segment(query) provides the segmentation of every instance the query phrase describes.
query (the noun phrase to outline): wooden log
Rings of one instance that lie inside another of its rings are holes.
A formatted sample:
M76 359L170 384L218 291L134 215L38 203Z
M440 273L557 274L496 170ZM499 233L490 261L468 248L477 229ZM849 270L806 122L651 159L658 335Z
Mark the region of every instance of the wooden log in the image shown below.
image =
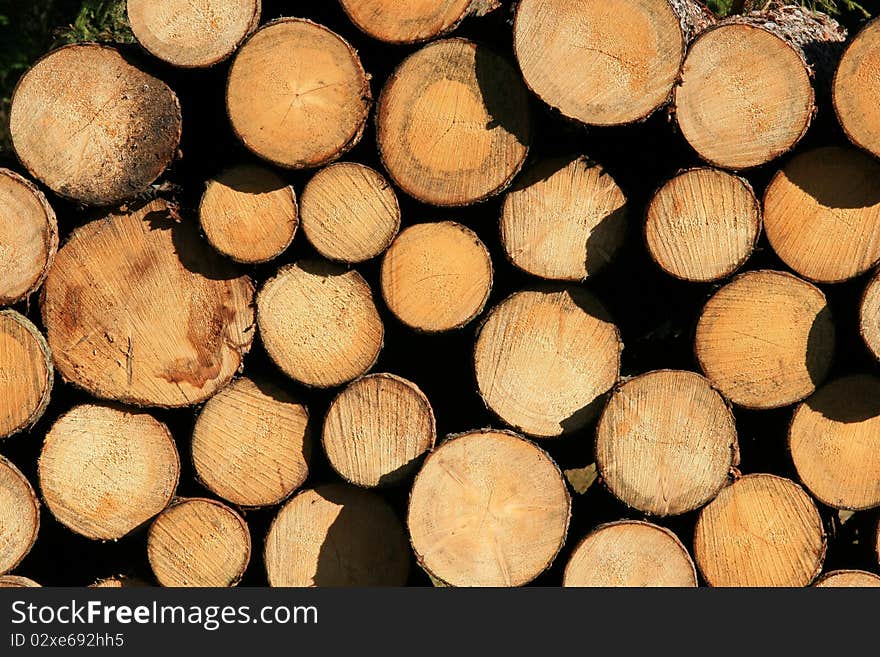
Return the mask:
M370 287L359 273L323 261L307 260L282 268L275 277L265 283L257 297L257 320L262 341L270 357L286 375L307 386L323 388L341 385L367 372L375 362L383 344L384 328L375 305Z
M509 260L521 269L540 278L570 281L581 281L603 269L615 256L624 241L627 229L628 211L625 196L613 179L602 167L582 157L547 160L536 164L518 180L513 190L506 195L502 209L500 225L501 242Z
M413 474L424 454L433 448L436 437L436 423L430 402L416 384L395 375L382 373L365 376L351 383L333 400L326 414L322 434L322 445L331 465L347 482L366 487L385 486L397 483Z
M677 515L700 507L715 497L727 483L731 469L738 465L738 443L734 416L719 393L701 376L692 372L662 370L641 375L622 384L613 392L599 421L596 433L595 458L600 475L611 492L628 506L655 516Z
M40 524L40 507L36 493L26 478L14 464L4 457L0 455L0 576L16 568L30 551L36 541Z
M41 585L35 581L27 577L11 575L0 576L0 588L16 588L37 587L41 587Z
M382 162L395 183L409 195L423 202L441 206L464 206L484 200L506 189L524 163L531 138L531 119L527 90L512 65L491 49L463 39L449 39L432 43L406 58L387 81L380 96L376 116L377 142Z
M404 529L394 512L381 497L350 485L336 483L301 491L283 506L272 523L266 538L264 558L270 587L335 587L402 586L408 578L410 557Z
M55 213L44 195L37 186L11 170L0 168L0 305L10 305L27 298L41 286L54 260L58 245L58 227Z
M308 240L320 254L331 260L347 263L359 263L375 257L385 251L400 229L401 213L396 193L383 175L366 166L351 162L340 162L326 167L314 175L303 191L301 201L301 217L303 230Z
M820 572L826 552L826 538L819 513L811 498L796 484L787 479L769 474L755 474L745 476L723 490L699 515L695 530L694 542L695 560L709 586L780 586L795 587L809 585Z
M675 534L666 528L642 521L622 520L601 525L589 533L576 547L566 566L563 581L564 587L697 587L697 575L695 566L687 550Z
M231 66L226 92L227 110L233 130L246 147L262 158L286 168L297 169L316 167L336 159L353 147L361 138L371 104L368 77L357 54L347 41L324 26L299 18L282 18L266 24L248 38L237 54Z
M16 153L29 172L59 195L90 205L112 205L141 193L158 178L176 156L182 128L180 105L174 92L161 81L132 65L114 47L95 44L78 44L63 47L44 56L20 80L13 96L10 111L10 132Z
M848 45L839 62L833 82L832 95L834 108L840 124L848 138L857 146L869 152L876 157L880 157L880 93L880 89L869 81L876 78L880 61L880 22L876 19L866 24Z
M436 579L451 586L521 586L531 581L551 565L565 542L572 504L562 474L552 458L534 444L511 432L484 429L450 437L429 455L416 478L410 497L408 521L411 542L419 564Z
M606 393L616 383L619 376L622 345L619 332L598 300L583 288L572 288L516 292L492 310L478 332L474 355L475 369L479 393L489 409L514 428L536 437L553 437L583 428L597 415Z
M860 311L860 333L865 343L876 358L880 361L880 271L871 280L867 286L861 302Z
M39 479L44 501L57 520L78 534L97 540L117 540L138 528L166 508L173 496L178 482L180 465L176 447L168 428L150 415L113 406L85 404L75 407L60 417L48 432L39 459Z
M174 223L165 201L154 201L138 209L109 215L78 228L60 250L42 291L42 314L57 368L64 378L98 397L144 406L179 407L204 401L231 380L253 340L252 281L231 268L200 239L191 222Z
M876 186L880 165L868 155L851 148L825 147L798 153L772 179L766 190L764 200L764 218L767 237L773 249L786 264L804 277L818 282L831 283L844 281L866 272L880 261L880 192Z
M493 266L488 249L475 233L463 225L450 221L416 224L403 231L392 244L382 260L380 278L382 295L389 309L401 322L418 331L439 332L462 328L481 313L490 295L493 279Z
M153 586L147 582L136 577L125 575L113 575L108 577L99 579L89 586L89 588L118 588L141 587Z
M187 0L127 0L127 14L132 31L140 44L153 55L174 66L189 68L212 66L228 58L259 24L261 9L261 0L208 0L198 3Z
M698 168L683 171L668 181L654 194L646 212L645 233L648 250L652 258L663 271L684 281L707 282L722 279L736 272L752 255L761 232L762 221L760 204L747 180L714 168Z
M239 514L222 503L207 498L188 498L177 501L157 516L150 527L147 539L147 552L150 565L159 584L166 587L228 587L237 585L247 568L251 554L251 538L247 524Z
M279 256L289 247L295 236L299 224L296 196L293 188L274 172L264 167L244 164L230 168L208 181L199 206L199 220L207 239L216 250L238 262L250 264L267 262Z
M794 412L788 432L789 448L800 479L815 497L826 505L839 509L862 510L880 506L880 378L866 374L845 376L826 384L801 404Z
M14 310L0 310L0 440L32 426L42 417L48 404L54 380L54 373L51 354L45 339L36 327L26 318Z
M196 476L207 488L220 497L240 507L259 507L275 505L285 499L305 481L308 475L312 446L307 408L278 386L263 380L238 378L207 402L198 417L193 430L191 453Z
M514 29L514 49L526 83L542 100L565 116L589 125L621 125L643 120L668 101L677 78L688 41L694 32L714 23L714 16L700 3L689 0L612 0L604 2L569 2L565 0L522 0L517 7Z
M422 42L451 32L467 17L473 15L482 15L499 6L499 2L491 0L425 0L402 2L395 0L340 0L341 6L352 22L363 32L376 39L389 43L401 44Z
M880 576L870 572L861 570L835 570L822 575L814 584L815 587L834 587L857 588L869 588L880 587Z
M825 295L816 287L788 273L766 270L743 273L719 290L704 307L696 329L695 350L700 366L712 384L727 398L736 404L748 408L763 409L783 407L802 400L811 394L826 378L831 365L835 346L835 330Z

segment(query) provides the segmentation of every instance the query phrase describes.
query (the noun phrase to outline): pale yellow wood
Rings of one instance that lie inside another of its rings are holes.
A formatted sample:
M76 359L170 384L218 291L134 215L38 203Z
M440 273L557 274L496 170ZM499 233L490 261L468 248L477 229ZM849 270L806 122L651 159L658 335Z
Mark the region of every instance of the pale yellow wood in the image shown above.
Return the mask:
M48 432L39 459L39 477L43 500L56 519L74 532L95 540L113 540L121 538L139 527L166 508L173 496L178 482L180 465L176 447L168 428L147 413L131 411L115 406L85 404L75 407L60 417Z
M472 0L380 0L340 0L343 9L355 25L361 30L373 38L390 43L413 43L427 40L453 30L469 13L473 4Z
M284 505L272 523L266 538L264 557L269 585L281 587L336 587L403 586L408 578L410 556L404 529L391 507L378 495L347 484L328 484L300 492Z
M233 129L246 147L261 157L280 166L295 169L317 167L337 158L360 141L371 103L368 79L358 56L349 43L326 27L301 18L282 18L263 26L244 43L232 63L226 93L227 109Z
M841 126L846 134L853 143L876 156L880 156L880 88L875 81L880 73L880 22L875 20L867 24L848 45L839 62L832 89L834 107Z
M583 157L546 160L538 163L518 179L503 203L500 227L502 244L509 259L518 267L529 273L543 278L573 281L580 281L604 268L614 257L623 244L627 229L627 208L625 195L608 173L600 166Z
M9 575L0 576L0 588L17 588L36 587L40 587L41 585L29 578L21 576Z
M416 478L410 497L408 520L411 543L420 564L428 573L447 584L455 586L519 586L528 583L549 567L565 542L569 522L571 502L562 473L552 459L534 444L513 433L486 429L450 437L429 456Z
M695 350L700 366L712 384L726 397L740 406L763 409L786 406L807 398L827 376L833 357L835 341L834 325L825 296L818 288L788 273L766 270L744 273L718 291L704 307L696 329Z
M187 498L176 502L156 517L149 529L147 540L147 553L153 573L160 584L167 587L233 587L240 581L250 560L251 540L247 524L238 513L217 501L203 498Z
M391 177L406 193L423 202L441 206L469 205L495 195L508 186L525 161L531 134L529 101L526 89L512 65L489 48L463 39L449 39L432 43L406 58L385 83L377 109L377 141L383 163Z
M700 375L686 371L660 370L639 376L626 382L614 391L601 417L596 432L595 456L600 475L613 494L629 506L656 516L676 515L698 508L716 496L728 482L729 473L738 463L738 442L734 416L719 393Z
M43 282L54 260L58 245L58 227L55 213L44 195L34 184L11 170L0 168L0 305L11 305L33 294Z
M277 504L288 496L305 481L308 475L312 443L308 428L309 416L307 408L278 386L262 380L238 378L206 403L195 423L192 439L192 458L197 478L215 494L241 507L259 507Z
M30 483L15 465L4 457L0 455L0 575L7 573L17 567L34 545L39 531L40 521L40 512L38 499Z
M429 400L415 383L391 374L382 373L365 376L351 383L333 400L326 414L322 434L322 444L331 466L346 480L357 485L368 487L391 485L409 477L418 466L422 456L433 447L436 436L435 418Z
M697 576L695 566L687 550L678 538L668 529L646 522L625 520L601 525L589 533L576 547L566 566L563 581L564 587L697 587Z
M598 301L584 289L571 287L552 291L523 291L514 294L493 309L479 330L474 355L476 377L480 395L491 410L511 426L536 437L552 437L580 429L596 416L607 392L618 380L622 345L618 330Z
M879 361L880 359L880 271L869 282L862 299L860 311L860 331L863 339L870 350Z
M815 504L799 486L787 479L769 474L756 474L743 477L722 491L717 498L702 510L697 521L694 538L695 559L706 581L712 586L782 587L805 586L811 583L821 570L826 550L826 539L821 519Z
M866 571L858 570L835 570L822 575L813 586L820 587L868 588L873 588L880 587L880 576Z
M261 8L261 0L127 0L127 14L132 31L141 45L153 55L173 65L181 67L209 67L222 61L231 55L246 37L259 23Z
M154 201L136 210L111 214L77 228L59 252L45 284L42 299L42 314L57 367L62 376L95 396L139 405L177 407L202 402L231 380L253 340L253 286L250 280L228 265L205 244L190 221L174 222L165 201Z
M10 132L17 155L28 171L58 194L86 204L111 205L142 192L157 179L176 155L182 128L180 105L174 92L160 80L133 66L112 46L94 44L77 44L63 47L44 56L19 81L10 106Z
M419 331L438 332L461 328L482 312L491 291L493 276L493 266L488 249L472 230L455 222L445 221L414 225L404 230L391 245L383 258L380 275L382 294L388 307L401 322Z
M861 510L880 506L880 378L865 374L844 376L821 387L795 410L789 430L789 449L800 479L815 497L827 505L839 509Z
M27 318L12 310L0 310L0 440L35 424L42 416L48 404L54 380L52 361L48 345L40 332Z

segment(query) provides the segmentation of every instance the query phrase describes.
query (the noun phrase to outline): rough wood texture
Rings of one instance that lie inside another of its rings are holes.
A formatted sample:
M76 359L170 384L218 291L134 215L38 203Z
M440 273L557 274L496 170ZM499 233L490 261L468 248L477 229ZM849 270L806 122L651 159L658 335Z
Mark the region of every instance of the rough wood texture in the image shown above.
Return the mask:
M152 570L158 582L165 587L233 587L240 581L250 560L251 540L247 524L239 514L217 501L201 498L191 498L178 501L157 516L150 527L147 539L147 553Z
M478 236L467 227L452 221L416 224L403 231L392 244L383 258L380 277L382 294L389 309L401 322L418 331L437 332L461 328L480 314L484 308L492 288L493 268L490 253Z
M343 9L354 24L361 30L373 38L386 42L399 44L422 42L450 32L456 28L464 18L485 9L486 0L408 0L404 2L397 0L340 0Z
M712 586L805 586L811 583L821 570L826 550L826 539L821 519L814 503L800 487L789 480L770 474L747 475L726 488L700 513L695 530L694 545L696 562L706 581Z
M507 195L502 208L500 227L502 244L508 257L513 264L527 272L542 278L572 281L580 281L604 268L614 257L623 243L627 230L627 208L625 196L613 179L601 167L582 156L548 160L538 163L523 175Z
M296 169L316 167L338 158L360 140L371 105L370 89L367 76L357 54L347 41L327 28L304 19L282 18L263 26L247 40L233 60L227 86L227 110L234 131L246 147L261 157L280 166Z
M416 384L395 375L382 373L365 376L346 387L332 402L325 417L322 434L322 444L331 466L346 480L354 484L367 487L391 485L409 477L418 466L422 456L433 447L436 437L436 424L430 402Z
M375 363L383 343L384 329L368 284L358 272L320 261L302 261L286 267L264 285L257 298L259 329L264 346L272 359L285 374L305 385L324 388L343 384L367 372Z
M862 510L880 506L880 378L870 375L851 375L832 381L821 388L795 410L789 430L789 447L799 477L814 496L828 506L841 509Z
M616 383L619 375L622 345L618 331L599 302L581 287L555 290L517 292L495 307L479 330L474 355L477 384L480 394L488 408L513 427L536 437L553 437L582 428L598 413L606 392Z
M42 312L57 367L63 377L98 397L147 406L179 407L204 401L232 379L253 339L252 281L232 269L201 241L191 222L173 223L165 201L154 201L136 210L110 215L77 228L57 256L43 289Z
M384 87L377 108L377 141L382 160L392 179L408 194L423 202L441 206L469 205L495 195L508 186L525 161L531 137L531 118L527 91L513 66L489 48L463 39L450 39L432 43L408 57L389 78Z
M676 515L698 508L716 496L727 483L729 473L738 463L738 442L734 416L719 393L701 375L684 371L662 370L642 375L626 382L615 390L604 410L596 431L595 459L600 475L613 494L629 506L656 516Z
M54 379L52 360L48 345L40 332L29 320L14 310L0 310L0 440L35 424L42 416L48 405Z
M869 282L862 299L860 311L860 330L863 340L876 358L880 361L880 271Z
M840 282L864 273L880 261L880 191L876 183L880 175L880 164L867 155L852 148L838 147L824 147L800 153L793 158L774 176L765 193L765 230L772 248L786 264L806 278L823 283Z
M376 494L345 484L330 484L300 492L284 505L272 523L266 538L264 558L270 586L297 587L331 587L402 586L408 577L410 556L403 526L391 508Z
M37 587L42 586L30 578L20 576L10 575L6 575L4 576L0 576L0 588L14 588Z
M566 565L562 586L571 587L697 587L697 576L695 566L687 550L674 533L662 527L646 522L629 520L609 523L599 526L584 538L575 549Z
M366 166L351 162L332 164L316 173L303 190L301 201L301 219L304 232L309 241L321 255L332 260L349 263L359 263L370 259L385 251L394 239L400 227L401 213L396 193L383 175Z
M0 167L0 306L13 304L30 296L41 286L54 260L58 245L58 227L55 213L42 192L28 180L12 171Z
M141 45L153 55L175 66L184 67L208 67L223 61L233 53L251 31L259 25L261 9L261 0L201 0L197 3L192 0L127 0L127 14L132 31Z
M571 502L561 471L549 456L535 445L513 433L485 429L450 437L429 455L416 478L410 497L408 521L411 542L420 566L437 579L452 586L519 586L528 583L549 567L565 542L571 510Z
M141 193L162 173L176 155L182 129L180 105L174 92L161 81L133 66L113 47L94 44L68 45L50 53L37 62L20 80L13 96L10 112L10 132L16 153L30 173L60 195L86 204L111 205Z
M612 0L581 2L562 0L521 0L517 7L514 29L514 49L526 83L542 100L565 116L590 125L619 125L643 120L668 101L677 77L692 26L699 29L715 21L708 11L687 0L676 0L676 9L683 9L680 16L667 0Z
M833 81L832 92L833 104L841 126L848 137L854 144L868 151L876 157L880 157L880 87L874 82L880 74L880 20L875 19L866 25L849 44L840 61Z
M308 475L312 444L309 428L309 414L306 407L280 388L265 381L239 378L211 398L203 408L194 426L192 440L192 458L197 477L209 489L222 498L242 507L259 507L277 504L286 498L305 481Z
M175 444L167 427L147 413L126 410L120 407L85 404L74 408L60 417L48 432L39 459L39 480L44 501L57 520L76 533L97 540L115 540L127 535L163 510L171 500L178 482L180 465Z
M718 291L705 306L696 328L695 351L701 367L710 381L726 397L740 406L761 409L782 407L806 398L824 381L830 368L835 346L835 330L825 296L818 288L790 274L775 271L761 270L742 274Z
M39 504L36 494L28 481L13 463L0 455L0 575L7 573L17 567L31 549L37 538L40 522Z
M298 209L294 189L279 176L267 168L251 165L238 165L223 172L208 182L199 207L199 220L207 239L215 249L236 261L249 264L266 262L279 256L290 246L298 227Z
M760 204L747 180L710 167L684 171L668 181L656 192L649 204L646 215L645 232L647 247L652 258L665 272L682 280L697 282L706 282L722 279L736 272L751 256L760 235L762 223Z
M866 571L858 570L834 570L823 575L815 582L814 586L819 587L869 588L880 587L880 576Z
M153 586L153 585L136 577L125 575L113 575L108 577L99 579L89 586L89 588L118 588L141 587Z

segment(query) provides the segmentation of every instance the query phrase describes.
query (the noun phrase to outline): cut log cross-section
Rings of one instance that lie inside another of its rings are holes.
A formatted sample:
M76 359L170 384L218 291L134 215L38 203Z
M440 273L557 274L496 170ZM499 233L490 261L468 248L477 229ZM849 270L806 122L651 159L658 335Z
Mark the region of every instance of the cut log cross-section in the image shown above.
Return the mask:
M766 270L744 273L718 291L705 306L696 328L695 351L701 367L712 384L727 398L740 406L759 409L778 408L803 400L823 382L829 372L835 348L835 330L825 295L816 287L790 274Z
M162 173L176 155L182 128L181 110L177 97L167 85L132 65L113 47L94 44L64 46L46 55L23 76L14 93L10 110L10 133L18 157L31 174L58 194L86 204L111 205L141 193Z
M627 208L625 195L608 173L584 157L571 159L554 159L538 163L517 180L513 190L508 193L503 204L500 226L502 244L508 257L516 266L533 275L548 279L580 281L603 269L614 257L624 241L627 229Z
M654 261L666 272L682 280L697 282L714 281L730 275L742 266L753 252L761 230L761 208L750 184L744 179L716 169L699 168L682 172L664 184L653 196L646 214L645 233L648 250Z
M525 162L531 135L531 122L527 91L513 66L502 57L486 47L463 39L450 39L432 43L408 57L391 76L383 89L377 108L377 141L382 160L391 177L406 193L423 202L441 206L462 206L485 200L506 188Z
M374 38L389 43L415 43L425 41L452 31L468 16L485 14L501 4L496 0L407 0L403 3L399 0L340 0L343 9L355 25L364 32Z
M28 180L10 170L0 168L0 306L13 304L27 297L36 291L43 282L54 260L58 245L58 227L55 213L42 192Z
M56 421L47 435L39 459L39 479L44 501L54 516L74 532L95 540L113 540L121 538L148 521L168 505L177 487L180 465L175 444L167 427L145 412L134 412L111 406L84 405L75 407Z
M837 570L826 573L815 582L814 586L819 587L870 588L880 587L880 576L866 571L858 570Z
M39 528L39 505L36 494L28 481L13 463L0 455L0 575L7 573L15 568L29 552L36 541Z
M643 521L618 521L599 526L580 542L572 554L566 567L563 582L565 587L697 587L697 578L695 566L687 550L678 538L669 530Z
M862 299L860 313L860 331L863 339L870 350L879 361L880 359L880 271L869 282Z
M282 18L265 25L252 35L241 48L232 63L227 86L227 111L234 131L246 147L261 157L280 166L295 169L316 167L336 159L355 145L361 138L371 103L368 79L358 56L348 42L327 28L304 19Z
M649 373L627 381L612 394L597 427L595 456L598 470L611 492L629 506L653 515L663 516L680 514L698 508L714 497L726 485L731 468L738 464L738 447L734 417L719 393L700 375L690 372L666 370Z
M127 13L132 32L143 47L157 57L173 65L181 67L208 67L218 63L230 56L246 37L259 23L261 8L261 0L201 0L197 3L192 0L127 0Z
M31 426L40 419L48 405L54 379L52 360L47 343L36 327L26 318L14 310L0 310L0 439L6 437Z
M551 565L566 539L571 503L561 471L544 451L516 434L486 429L449 438L427 458L415 481L410 498L408 523L412 545L421 566L431 575L446 584L457 586L521 586L531 581Z
M42 586L35 581L27 577L11 575L0 576L0 588L34 588Z
M840 60L833 83L833 101L837 116L844 131L852 142L875 156L880 158L880 86L874 83L880 73L880 20L875 19L866 25L850 43Z
M204 401L232 379L253 339L253 284L228 265L202 241L191 222L174 223L165 201L154 201L134 211L110 215L77 228L59 253L43 289L42 314L57 367L63 377L98 397L146 406L180 407Z
M475 370L479 392L488 407L504 421L515 428L535 437L553 437L582 428L597 415L604 395L617 381L620 370L621 341L617 327L610 321L605 310L593 296L581 288L569 288L556 291L525 291L514 294L493 309L479 330L474 353Z

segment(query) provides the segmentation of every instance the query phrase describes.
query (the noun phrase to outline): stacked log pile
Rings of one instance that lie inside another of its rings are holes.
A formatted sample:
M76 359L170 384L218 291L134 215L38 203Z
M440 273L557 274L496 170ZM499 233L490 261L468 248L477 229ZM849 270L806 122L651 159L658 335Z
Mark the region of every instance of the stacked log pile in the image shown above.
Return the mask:
M13 95L9 126L15 153L3 154L0 189L0 586L328 586L413 585L460 586L880 586L880 153L880 22L844 28L829 16L775 1L722 20L695 0L458 0L301 2L294 9L270 0L127 0L130 25L140 45L75 44L47 53L23 75Z

